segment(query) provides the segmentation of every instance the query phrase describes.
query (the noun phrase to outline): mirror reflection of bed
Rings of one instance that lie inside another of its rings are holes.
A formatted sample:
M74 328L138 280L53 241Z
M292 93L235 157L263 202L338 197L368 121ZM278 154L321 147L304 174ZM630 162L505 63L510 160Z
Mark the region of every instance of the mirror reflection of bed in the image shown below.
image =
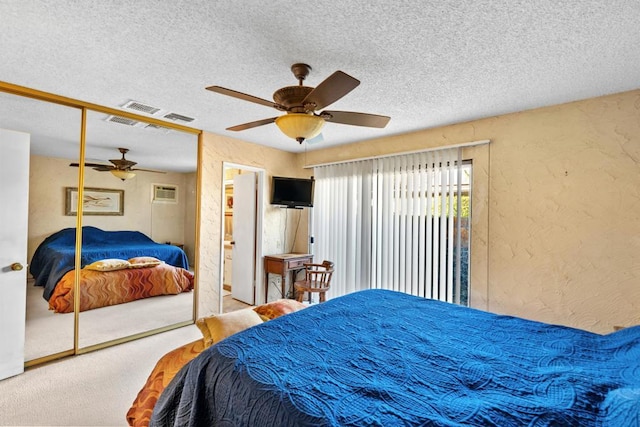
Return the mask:
M185 315L190 315L189 308L193 303L193 293L183 293L178 295L161 296L133 301L124 304L93 309L82 313L81 337L86 337L82 340L83 347L138 333L141 329L150 330L162 327L172 323L177 323L185 320ZM25 360L32 360L49 355L58 342L66 343L69 339L69 331L73 332L74 313L55 313L50 310L47 302L42 295L42 288L33 286L33 279L29 279L27 290L27 311L26 334L29 338L25 346ZM159 311L164 315L160 318L156 315ZM187 314L184 309L189 310Z
M128 159L139 162L138 166L165 170L161 167L148 165L152 158L166 158L173 168L175 162L170 152L160 149L168 142L184 152L194 153L188 165L178 165L182 170L173 169L165 173L138 172L134 178L122 181L110 173L85 168L84 185L90 187L124 190L124 216L83 216L83 225L90 225L109 230L139 230L158 243L172 242L185 248L192 270L195 257L197 135L173 130L169 132L147 126L129 126L108 122L104 113L87 111L86 161L108 163L109 159L119 158L118 145L129 148ZM28 263L39 244L48 236L61 229L76 226L76 216L65 215L65 188L78 186L78 167L68 167L71 162L77 163L80 150L79 130L81 119L81 110L49 102L0 93L0 127L30 133L32 141L47 141L45 151L31 150L29 196ZM78 324L78 348L84 348L167 327L176 323L193 321L194 292L186 292L178 295L159 296L81 312ZM74 313L53 313L43 297L43 288L34 286L34 280L28 274L27 287L25 346L25 362L41 362L56 354L74 352ZM153 183L177 185L180 201L176 204L152 203L152 187ZM72 155L61 155L63 150Z
M109 132L117 132L120 146L130 148L126 158L139 162L135 167L154 170L163 169L148 166L153 157L175 159L167 149L157 150L147 141L144 145L136 142L152 134L156 144L161 139L176 147L181 147L194 153L190 163L183 165L175 164L176 169L160 173L136 170L136 177L122 181L108 172L101 172L89 168L85 169L85 187L121 188L125 190L124 216L83 215L83 226L92 226L111 231L126 230L142 234L156 243L184 250L189 268L193 269L196 227L196 156L197 136L174 131L169 132L133 126L122 126L106 121L104 113L88 112L87 141L87 151L92 148L92 157L100 154L98 141ZM80 312L79 325L79 347L82 348L163 327L180 322L192 320L194 292L185 292L177 295L155 296L108 307ZM175 198L165 198L155 190L160 186L175 187ZM110 159L120 157L118 152L114 157L112 149L104 149L99 158ZM103 316L113 319L113 322L102 321ZM139 253L139 256L154 256L150 253ZM83 244L83 254L87 245ZM182 265L171 263L178 267ZM95 148L88 145L95 144Z
M95 345L192 319L193 307L193 291L178 295L158 296L108 307L94 309L80 312L79 324L79 348ZM125 186L125 212L128 207L132 217L141 216L140 223L148 236L158 243L174 242L188 252L189 264L193 271L193 244L195 232L191 227L195 222L189 202L182 205L150 202L152 181L159 178L143 177L140 173L134 186ZM43 297L43 288L28 286L28 293L25 356L25 361L33 360L60 351L64 351L73 348L73 330L74 318L73 313L54 313L49 310L48 303ZM131 218L85 215L84 223L112 230L129 229ZM178 184L179 194L185 201L189 201L188 188L195 188L195 174L176 174L172 173L162 177L162 182L170 182ZM111 188L119 184L107 181L116 179L110 174L96 174L96 178L106 180L104 184L96 184L106 188ZM68 166L69 160L54 160L48 159L45 161L55 163L64 170L72 170ZM147 213L146 219L141 213L136 213L136 202L138 198L146 208L140 210ZM180 214L170 213L175 209L179 210ZM75 221L75 217L69 216L68 221Z

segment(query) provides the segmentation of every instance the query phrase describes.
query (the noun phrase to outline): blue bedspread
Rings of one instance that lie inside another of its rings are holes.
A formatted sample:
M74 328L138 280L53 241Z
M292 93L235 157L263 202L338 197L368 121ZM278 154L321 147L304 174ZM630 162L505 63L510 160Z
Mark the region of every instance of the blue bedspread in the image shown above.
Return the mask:
M209 348L185 366L164 391L155 407L151 426L200 426L204 425L245 426L543 426L637 426L640 421L640 326L605 335L499 315L384 290L367 290L347 295L264 323L232 336Z
M160 259L173 266L188 269L188 262L185 252L176 246L156 243L144 234L136 231L105 231L95 227L85 226L82 234L83 240L82 244L81 263L82 267L95 261L110 258L127 259L138 256L151 256ZM67 228L59 231L46 238L38 247L35 252L30 264L30 272L34 278L36 286L44 286L44 298L48 301L57 283L65 273L74 269L75 257L75 228Z

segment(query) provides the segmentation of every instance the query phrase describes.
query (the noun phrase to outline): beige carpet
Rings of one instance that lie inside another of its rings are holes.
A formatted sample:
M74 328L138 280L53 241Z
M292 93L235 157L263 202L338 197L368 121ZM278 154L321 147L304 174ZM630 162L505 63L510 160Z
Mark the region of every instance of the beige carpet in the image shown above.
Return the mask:
M124 304L85 311L80 314L79 327L79 344L81 348L192 319L193 299L193 292L188 292L177 295L160 296L134 301ZM48 303L42 296L43 288L34 286L28 281L27 290L27 309L25 351L25 360L31 360L58 352L73 349L73 313L55 313L48 309Z
M172 349L202 337L195 324L179 329L101 350L68 358L30 369L21 375L0 381L0 425L7 426L126 426L126 413L158 359Z
M0 381L0 426L126 426L126 413L159 358L173 349L202 337L195 324L182 328L97 351L64 359L29 369L23 374ZM228 296L224 297L224 313L248 306Z

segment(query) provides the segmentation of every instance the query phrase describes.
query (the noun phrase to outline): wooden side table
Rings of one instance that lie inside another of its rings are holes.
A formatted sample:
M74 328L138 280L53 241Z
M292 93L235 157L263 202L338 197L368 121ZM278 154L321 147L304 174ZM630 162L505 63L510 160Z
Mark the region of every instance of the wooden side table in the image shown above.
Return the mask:
M313 262L313 254L288 253L290 254L281 254L265 256L264 258L265 280L265 302L268 302L268 284L269 274L277 274L281 276L281 288L282 298L286 298L286 290L289 289L287 281L290 272L292 276L298 271L304 269L304 264Z

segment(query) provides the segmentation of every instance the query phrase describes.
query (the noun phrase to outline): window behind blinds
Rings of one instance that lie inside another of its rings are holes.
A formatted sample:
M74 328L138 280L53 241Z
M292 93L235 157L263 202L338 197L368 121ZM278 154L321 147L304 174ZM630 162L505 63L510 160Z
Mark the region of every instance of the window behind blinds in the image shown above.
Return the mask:
M329 297L336 296L362 289L373 288L389 289L425 297L467 304L468 282L468 237L469 233L471 164L462 162L460 148L448 149L315 167L314 174L316 179L314 217L315 260L332 260L336 266Z

